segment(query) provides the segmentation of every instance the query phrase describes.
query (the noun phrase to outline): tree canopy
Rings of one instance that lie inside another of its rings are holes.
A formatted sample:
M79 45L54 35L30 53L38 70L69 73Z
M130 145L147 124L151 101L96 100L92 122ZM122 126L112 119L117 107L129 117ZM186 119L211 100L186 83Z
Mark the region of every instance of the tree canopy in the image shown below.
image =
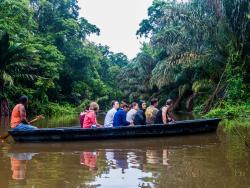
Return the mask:
M117 88L115 80L120 68L128 64L128 59L124 54L111 52L107 46L102 46L92 43L86 39L88 35L95 34L99 34L100 30L98 27L90 23L84 18L79 16L79 7L76 0L22 0L18 1L10 0L1 0L0 5L0 77L1 97L11 99L10 101L15 102L21 94L27 95L32 101L33 108L42 113L48 113L47 107L49 103L58 103L62 104L67 103L74 105L84 105L91 100L95 100L101 104L104 109L110 100L120 96L120 92Z
M192 0L182 3L170 0L154 0L152 5L148 8L148 18L141 22L136 35L148 38L149 42L145 44L135 59L122 71L123 79L126 84L121 88L134 90L127 93L128 97L137 98L145 98L159 97L164 100L169 97L173 98L180 102L177 106L182 109L193 111L193 104L201 111L206 112L220 105L223 101L242 102L249 100L249 80L250 56L250 24L249 19L250 5L248 0Z
M88 41L87 37L92 34L99 35L100 29L79 15L80 8L76 0L22 0L18 1L10 0L1 0L0 5L0 98L8 98L12 104L22 94L28 95L32 102L32 108L38 112L49 113L56 110L48 109L59 104L67 104L84 107L91 100L96 100L104 109L112 99L125 98L131 101L139 99L149 100L154 97L158 97L165 101L167 97L175 99L177 108L191 111L195 109L201 112L205 112L229 102L230 104L248 102L250 87L249 83L250 59L250 5L248 0L191 0L183 2L172 0L154 0L152 4L148 9L148 18L141 21L136 36L147 38L149 42L143 44L140 51L134 59L130 60L122 53L115 53L109 50L108 46L98 44Z

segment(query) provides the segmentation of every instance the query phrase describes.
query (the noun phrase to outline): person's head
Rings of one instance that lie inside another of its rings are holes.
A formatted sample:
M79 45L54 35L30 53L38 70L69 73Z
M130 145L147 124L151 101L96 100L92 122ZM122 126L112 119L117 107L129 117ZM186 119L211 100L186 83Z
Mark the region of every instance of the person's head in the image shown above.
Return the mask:
M89 106L89 110L94 110L96 112L100 111L99 110L99 105L95 102L91 102Z
M155 99L151 99L151 104L152 106L157 107L158 105L158 99L154 98Z
M90 107L90 105L87 105L84 110L84 111L88 111Z
M171 99L167 99L166 104L166 105L170 106L173 105L173 100Z
M132 106L131 109L138 110L139 108L139 107L138 103L134 102L130 105Z
M118 109L119 107L119 102L115 100L113 100L111 104L112 106L112 108Z
M129 109L129 107L127 103L123 102L122 102L120 106L123 110L127 112Z
M140 106L140 109L145 110L147 107L147 105L145 101L140 101L139 106L140 104L139 108Z
M19 103L25 105L23 106L27 106L28 102L28 97L24 95L19 98Z

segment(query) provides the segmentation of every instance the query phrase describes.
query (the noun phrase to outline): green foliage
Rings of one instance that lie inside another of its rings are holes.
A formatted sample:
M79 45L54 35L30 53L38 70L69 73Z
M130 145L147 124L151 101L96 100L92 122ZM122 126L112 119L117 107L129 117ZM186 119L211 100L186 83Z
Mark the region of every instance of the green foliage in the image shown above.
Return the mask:
M99 34L100 31L98 27L90 23L84 18L79 16L79 7L76 0L22 0L18 1L10 0L1 0L0 5L0 81L1 95L10 99L10 103L13 105L21 94L25 94L31 99L32 103L30 107L31 113L42 113L50 115L56 113L70 113L72 106L76 106L86 101L90 101L94 100L100 102L104 107L108 104L110 100L120 96L120 92L117 88L116 77L122 67L128 64L128 59L124 54L120 53L116 54L109 51L108 46L106 49L90 42L85 38L91 34Z
M76 114L77 112L74 106L67 104L62 104L60 105L56 103L49 103L47 107L47 114L50 115L63 115Z
M248 16L250 9L248 0L232 0L228 1L224 0L192 0L184 3L168 0L155 0L152 5L148 10L148 18L142 21L137 34L145 37L149 39L149 43L146 45L148 49L152 49L152 53L148 53L143 48L139 54L122 72L123 78L128 83L120 87L127 90L127 96L131 98L131 95L146 99L154 97L164 98L170 96L178 101L177 107L189 110L194 106L199 111L205 113L212 109L217 107L224 101L230 103L245 102L249 99L250 61L250 53L249 49L250 35L250 24ZM147 53L147 59L141 59L141 55ZM146 97L144 93L150 94ZM145 66L150 64L153 66Z
M192 91L196 93L201 92L205 92L210 90L213 86L210 80L198 80L194 82L192 86Z
M246 118L250 116L250 103L244 104L238 104L228 103L224 103L222 104L221 104L220 108L218 108L211 110L207 115L206 113L205 117L217 117L231 119L242 118Z

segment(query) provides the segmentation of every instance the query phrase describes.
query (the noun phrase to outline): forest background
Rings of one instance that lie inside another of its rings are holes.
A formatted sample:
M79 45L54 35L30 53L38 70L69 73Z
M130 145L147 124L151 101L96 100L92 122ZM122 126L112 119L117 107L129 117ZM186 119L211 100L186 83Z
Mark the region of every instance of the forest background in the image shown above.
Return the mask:
M130 61L125 54L111 52L108 46L93 43L87 39L89 35L94 34L99 35L100 29L78 14L80 9L77 0L0 0L0 91L1 103L7 100L11 109L22 93L30 98L29 112L35 114L43 114L50 115L80 112L90 101L97 101L103 110L109 109L110 101L114 99L125 100L129 102L141 100L148 101L153 98L159 98L161 106L168 97L174 99L176 110L192 112L214 116L231 118L238 117L250 117L250 2L246 0L192 0L182 3L172 0L154 0L152 4L148 9L148 18L141 21L136 35L147 39L148 42L143 43L140 52Z

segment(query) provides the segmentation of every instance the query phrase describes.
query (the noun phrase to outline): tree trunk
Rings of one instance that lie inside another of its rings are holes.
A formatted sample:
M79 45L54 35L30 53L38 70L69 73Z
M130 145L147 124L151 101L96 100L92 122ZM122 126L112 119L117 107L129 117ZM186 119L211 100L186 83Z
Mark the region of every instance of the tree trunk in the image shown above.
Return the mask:
M208 0L208 3L211 8L215 11L217 17L220 18L222 17L222 11L221 4L221 0Z
M196 97L198 93L196 92L194 92L187 100L186 104L186 108L188 112L192 112L193 110L194 100Z

